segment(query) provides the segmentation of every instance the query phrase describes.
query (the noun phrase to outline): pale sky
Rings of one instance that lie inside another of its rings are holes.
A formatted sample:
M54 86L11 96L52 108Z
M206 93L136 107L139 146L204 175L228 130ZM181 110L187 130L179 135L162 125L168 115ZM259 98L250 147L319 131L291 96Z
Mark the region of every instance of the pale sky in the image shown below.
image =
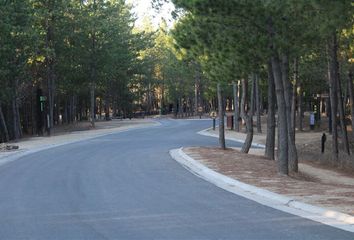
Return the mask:
M138 18L136 24L137 26L141 26L143 20L145 16L150 17L155 28L158 28L159 24L163 17L165 20L170 28L173 24L173 19L170 13L174 10L174 6L171 2L165 3L159 13L154 9L152 8L151 4L151 0L128 0L127 3L132 3L134 7L133 10L135 14L136 14Z

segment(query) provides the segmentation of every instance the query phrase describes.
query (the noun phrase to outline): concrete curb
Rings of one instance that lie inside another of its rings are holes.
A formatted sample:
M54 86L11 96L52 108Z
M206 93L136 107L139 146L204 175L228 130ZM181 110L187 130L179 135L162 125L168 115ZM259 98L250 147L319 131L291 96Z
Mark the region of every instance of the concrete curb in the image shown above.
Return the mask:
M220 137L216 134L214 134L207 131L213 128L208 128L203 130L202 130L196 133L200 135L212 137L218 138ZM225 136L226 141L227 140L234 141L240 143L244 143L244 140L242 140L230 137ZM260 148L265 148L265 145L257 143L252 143L252 145L250 146Z
M285 196L241 182L226 176L206 167L183 152L183 148L170 150L170 156L184 167L197 176L225 190L238 195L257 202L263 205L305 218L350 232L354 232L354 217L350 215L322 208L301 202L289 197Z
M79 142L93 139L109 135L118 133L123 132L151 127L159 126L162 124L157 121L152 120L153 124L152 125L144 126L145 125L140 126L136 126L132 125L131 127L123 128L125 129L116 128L112 128L111 132L100 133L94 134L87 136L82 136L77 139L59 143L49 143L41 147L36 147L33 149L21 149L18 151L14 152L11 154L3 156L0 156L0 167L10 162L17 160L22 157L27 155L45 150L65 145ZM69 133L69 135L71 134L73 133Z

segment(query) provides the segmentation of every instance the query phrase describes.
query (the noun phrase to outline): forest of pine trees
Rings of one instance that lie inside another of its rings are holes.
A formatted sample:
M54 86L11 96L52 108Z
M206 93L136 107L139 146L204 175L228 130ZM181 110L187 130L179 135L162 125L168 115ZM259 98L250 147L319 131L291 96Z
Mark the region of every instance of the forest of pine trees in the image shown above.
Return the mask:
M298 171L298 156L295 141L296 130L303 131L304 112L313 113L318 124L323 115L329 118L327 130L331 135L331 159L332 163L354 165L353 149L353 131L348 129L353 129L354 103L353 95L354 5L350 0L337 1L325 0L286 0L282 1L272 0L239 1L179 0L173 0L177 8L176 14L180 16L172 32L175 39L177 48L199 63L210 88L218 90L220 120L224 116L225 98L234 103L235 119L242 118L247 130L247 136L242 151L247 153L251 145L253 133L253 122L256 118L257 131L261 132L260 115L264 108L267 112L267 139L265 155L271 159L277 158L278 172L285 175ZM220 139L220 147L225 149L225 142ZM220 129L220 138L224 138L224 130ZM235 129L238 130L239 121L235 121ZM274 141L277 128L278 142ZM157 5L164 1L155 1Z
M242 150L246 154L251 146L254 131L261 132L261 115L267 113L267 138L265 156L270 159L277 159L279 173L297 172L298 159L296 145L296 132L304 130L304 112L313 113L318 123L323 115L329 120L325 131L331 134L331 161L336 163L342 161L344 155L353 166L354 110L353 75L354 67L354 3L350 0L337 1L327 0L258 0L250 1L232 0L172 0L176 8L174 26L170 30L164 22L158 30L154 30L148 21L141 29L136 28L132 7L123 0L8 0L0 2L0 130L0 142L15 140L27 135L50 135L57 125L74 123L78 121L90 121L93 127L97 119L105 119L169 113L176 117L187 117L201 111L219 110L220 128L220 146L225 149L223 121L226 109L234 111L234 130L240 131L242 121L247 131L247 137ZM157 10L167 0L154 0L153 4Z

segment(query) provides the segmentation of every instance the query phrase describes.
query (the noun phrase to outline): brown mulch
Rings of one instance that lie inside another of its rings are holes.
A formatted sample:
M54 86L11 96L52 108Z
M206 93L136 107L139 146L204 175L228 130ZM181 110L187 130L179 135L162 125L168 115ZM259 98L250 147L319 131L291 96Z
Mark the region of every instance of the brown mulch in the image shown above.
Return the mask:
M327 208L345 213L354 215L354 189L352 185L333 183L323 183L321 180L305 174L300 170L298 174L289 176L282 176L277 173L277 166L275 161L269 160L261 156L240 153L238 150L232 149L223 150L213 147L193 147L189 148L185 148L184 152L196 160L202 163L208 167L220 173L245 183L266 189L270 191L289 196L297 200L318 206Z

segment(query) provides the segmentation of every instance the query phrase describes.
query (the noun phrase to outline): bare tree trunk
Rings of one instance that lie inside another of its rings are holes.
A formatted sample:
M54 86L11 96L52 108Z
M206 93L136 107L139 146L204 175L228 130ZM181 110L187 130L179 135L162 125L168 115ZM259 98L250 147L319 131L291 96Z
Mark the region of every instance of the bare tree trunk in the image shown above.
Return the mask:
M226 149L225 138L224 120L224 113L223 98L220 83L218 83L217 86L218 103L219 127L219 139L220 147L225 150Z
M275 159L274 155L275 145L275 103L276 99L275 98L275 90L274 79L272 69L271 61L269 61L268 64L268 101L267 122L267 131L266 140L265 157L266 157L273 160Z
M292 88L289 78L289 63L287 55L282 55L282 76L285 92L286 113L287 115L288 137L288 158L289 170L294 172L298 172L298 159L296 146L295 141L295 97L291 94L295 91ZM295 90L295 85L293 87Z
M238 87L237 83L233 82L233 87L234 103L234 130L238 132L240 131L239 125L239 121L238 120L240 116L239 111L239 106L238 101L239 103L238 94Z
M284 88L282 78L282 74L280 65L280 61L276 53L272 58L272 66L275 85L277 101L278 111L278 156L277 160L278 164L278 170L280 174L288 175L288 135L287 115L286 112L286 105L284 93Z
M91 54L90 65L91 63L90 70L90 116L91 124L92 128L95 128L95 90L97 82L97 73L96 50L97 46L96 31L94 25L91 30ZM96 4L96 0L94 0L93 3L94 14L96 14L96 8L97 10Z
M246 139L242 147L241 152L246 153L248 153L253 141L253 117L252 112L254 112L254 105L252 100L251 103L251 107L250 111L246 112L247 101L247 90L248 86L247 81L248 80L244 79L242 81L242 100L241 115L244 120L246 124L246 130L247 134ZM254 87L256 79L254 74L252 74L252 84L251 99L255 98L254 97Z
M291 105L291 129L294 133L294 143L295 141L295 137L296 119L296 105L297 93L297 89L299 86L298 67L299 67L298 60L299 59L295 58L294 63L294 78L293 89Z
M9 134L6 123L4 115L2 110L1 101L0 104L0 122L4 133L5 141L6 142L8 142L10 140L9 135Z
M337 73L337 95L338 101L339 107L338 105L340 119L340 123L342 131L342 135L344 148L347 154L350 155L350 150L348 138L347 130L345 122L345 115L343 103L342 94L341 83L339 73L338 65L339 63L337 61L337 67L336 65L337 71L336 69Z
M77 121L77 95L73 95L72 98L72 104L73 110L72 108L73 119L72 119L75 124Z
M92 81L90 88L90 117L91 125L94 129L95 127L95 87L93 82Z
M257 73L256 77L255 88L255 95L257 114L257 124L256 122L257 127L257 131L258 133L262 133L261 124L261 109L260 104L261 106L260 100L260 96L259 81L259 77Z
M277 160L278 168L278 172L284 175L288 175L289 170L288 165L288 126L287 122L286 101L284 94L284 87L282 77L282 71L278 53L276 49L275 42L274 38L275 34L273 19L270 17L267 22L268 28L268 33L270 38L269 47L272 54L271 60L276 92L278 111L278 156Z
M331 104L330 93L329 96L326 100L326 113L328 117L328 130L329 134L332 134L332 119L331 110L332 112L331 108Z
M198 108L199 107L201 106L201 92L200 88L201 82L201 72L200 65L196 62L193 61L193 63L195 67L195 91L194 110L195 114L197 114L199 113Z
M55 61L54 56L56 55L52 53L48 53L45 60L46 64L47 83L48 95L48 108L49 122L47 118L47 125L48 133L49 137L52 133L52 129L54 124L54 102L55 82L55 78L54 67ZM48 4L49 13L49 17L46 21L46 37L45 42L46 48L51 50L55 52L53 40L54 42L54 15L53 10L54 12L54 7L50 1Z
M13 123L13 127L14 137L15 141L19 140L20 136L21 138L20 126L20 122L18 112L17 98L15 95L12 99L12 105Z
M336 33L334 32L328 43L328 75L329 79L330 97L331 106L332 128L332 161L337 162L338 160L338 142L337 119L337 106L338 108L337 99L338 101L337 94L337 85L338 81L336 79L337 75L336 71L337 57L337 48L338 48L337 44Z
M299 82L298 84L299 88L298 99L298 129L299 131L303 131L303 91L302 86Z
M352 70L350 70L348 76L348 89L350 101L351 117L352 135L353 140L354 138L354 96L353 79L353 75Z
M48 135L52 135L52 129L54 125L54 99L55 85L54 87L55 81L54 69L54 64L52 59L50 59L48 64L49 65L47 68L47 77L48 97L48 106L49 116Z
M117 100L116 93L114 93L113 100L113 117L116 117L117 115Z
M181 118L183 118L183 104L182 97L180 97L179 100L179 107L178 111Z

